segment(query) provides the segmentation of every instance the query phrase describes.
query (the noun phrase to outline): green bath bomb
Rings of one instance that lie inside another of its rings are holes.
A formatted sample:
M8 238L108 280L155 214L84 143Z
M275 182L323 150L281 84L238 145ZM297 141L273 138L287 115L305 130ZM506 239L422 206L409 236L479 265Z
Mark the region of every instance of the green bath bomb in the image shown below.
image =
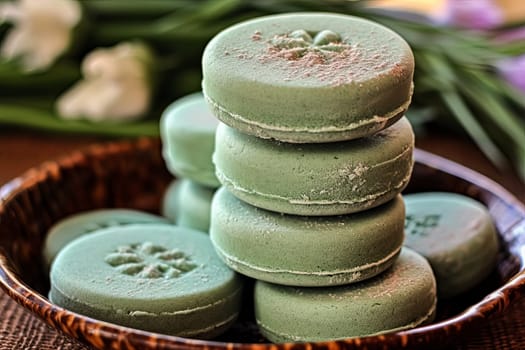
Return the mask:
M113 227L80 238L68 245L57 255L50 272L50 298L53 303L70 310L99 320L143 330L178 336L200 338L211 338L223 332L236 320L241 304L242 285L240 277L223 263L215 253L208 236L201 232L170 225L138 225Z
M497 233L491 217L486 207L474 199L454 193L432 192L409 194L405 197L407 207L406 228L406 238L405 245L417 251L428 259L434 271L436 277L439 296L445 298L455 296L469 290L488 276L496 266L499 247Z
M262 334L274 343L289 342L297 342L324 341L371 335L412 328L433 321L436 308L436 284L430 265L423 257L407 248L403 248L399 257L392 267L383 273L369 280L354 284L335 287L315 288L304 288L284 286L260 281L256 282L254 296L256 321Z
M52 226L49 230L44 243L43 253L44 263L48 269L57 254L66 244L83 235L94 232L103 228L114 226L135 224L140 223L169 223L167 219L159 216L136 210L128 209L101 209L83 212L69 216L61 220Z
M163 197L161 214L180 226L191 228L204 232L208 232L210 223L211 202L216 189L200 185L188 179L177 179L172 182L167 189Z
M283 285L300 286L332 286L352 283L370 278L384 271L393 264L401 249L404 237L404 204L400 194L384 205L363 212L342 216L327 216L321 217L285 215L257 208L239 200L222 187L217 192L213 199L210 237L216 250L225 263L237 272L256 279Z
M392 126L371 136L349 141L320 144L294 144L262 139L241 133L221 123L217 129L215 152L213 158L216 168L217 176L223 185L237 197L245 202L264 209L290 214L316 216L348 214L375 207L392 199L405 188L410 178L413 164L414 135L410 124L405 117Z
M341 14L319 13L290 13L257 18L235 25L221 32L210 41L204 51L202 60L203 80L203 92L209 104L219 119L233 128L258 137L296 143L311 143L341 141L367 136L387 127L403 116L411 101L413 86L414 59L410 47L400 36L383 26L364 19Z
M160 132L162 143L162 153L169 171L176 176L185 177L205 186L214 188L218 187L219 183L215 176L215 171L212 161L212 155L214 150L215 132L218 122L209 109L201 93L195 93L179 99L173 103L163 112L160 123Z

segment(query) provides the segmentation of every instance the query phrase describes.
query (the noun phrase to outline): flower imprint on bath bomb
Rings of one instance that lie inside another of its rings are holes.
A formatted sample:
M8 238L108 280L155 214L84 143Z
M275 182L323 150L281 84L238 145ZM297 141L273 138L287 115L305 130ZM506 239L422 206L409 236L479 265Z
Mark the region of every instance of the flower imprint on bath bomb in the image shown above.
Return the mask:
M305 30L299 29L287 34L276 35L267 42L270 44L270 50L289 60L296 60L308 55L316 55L320 61L319 63L339 53L349 50L351 46L343 42L340 35L330 30L323 30L312 35Z
M165 247L148 242L120 246L106 256L105 262L112 266L120 272L124 274L141 278L176 278L195 269L197 265L191 261L190 257L179 249L168 249Z

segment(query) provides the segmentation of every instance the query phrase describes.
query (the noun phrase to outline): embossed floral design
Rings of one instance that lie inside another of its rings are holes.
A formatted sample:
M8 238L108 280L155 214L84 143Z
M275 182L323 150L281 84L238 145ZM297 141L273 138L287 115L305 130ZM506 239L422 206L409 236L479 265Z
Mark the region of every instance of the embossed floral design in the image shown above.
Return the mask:
M145 242L118 247L115 251L106 256L105 262L117 269L121 273L132 276L136 276L140 278L176 278L194 269L198 266L191 261L190 257L180 250L176 249L168 249L159 245L155 245L150 242Z
M292 60L297 59L312 54L316 55L323 60L337 53L350 49L350 45L343 42L339 34L329 30L324 30L317 33L312 37L307 31L300 29L287 34L279 35L274 36L269 42L273 51L276 52L282 53L282 57Z
M355 65L359 65L365 60L371 64L379 65L378 69L382 69L384 64L381 54L377 53L372 57L365 57L370 53L359 49L357 45L352 46L347 40L331 30L323 30L316 33L300 29L289 33L276 35L264 41L267 46L266 52L260 55L257 59L263 64L278 61L285 61L283 67L283 81L293 81L297 79L314 79L336 85L351 83L355 79L360 78L356 75L367 70L365 69L355 69ZM253 41L262 41L264 33L257 31L252 36Z

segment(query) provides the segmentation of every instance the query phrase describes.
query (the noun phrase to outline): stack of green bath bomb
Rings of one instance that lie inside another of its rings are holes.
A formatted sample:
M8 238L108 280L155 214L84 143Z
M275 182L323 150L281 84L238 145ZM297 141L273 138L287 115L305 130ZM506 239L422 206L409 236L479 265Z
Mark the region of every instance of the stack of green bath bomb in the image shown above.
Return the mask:
M181 98L173 102L163 113L160 124L162 144L162 153L169 171L176 177L169 186L164 195L161 207L161 213L179 226L192 228L205 232L209 230L211 200L215 191L220 184L215 175L215 171L212 161L215 139L215 134L218 121L209 110L202 93L198 92Z
M264 17L241 23L223 31L209 42L203 56L203 94L214 115L222 122L217 128L213 160L221 186L212 200L210 237L218 254L232 269L257 280L254 293L255 317L262 334L272 342L295 341L319 341L375 334L414 327L432 320L436 304L436 284L430 266L424 258L407 248L403 248L405 209L400 193L408 183L413 165L414 134L404 114L410 103L413 87L414 60L410 48L402 38L386 28L366 20L344 15L323 13L294 13Z

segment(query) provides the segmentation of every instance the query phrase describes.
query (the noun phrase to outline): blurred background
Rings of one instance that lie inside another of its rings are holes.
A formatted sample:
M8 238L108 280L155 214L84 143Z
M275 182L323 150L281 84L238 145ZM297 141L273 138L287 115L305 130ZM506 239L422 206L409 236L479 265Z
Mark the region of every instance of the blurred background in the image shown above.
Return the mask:
M30 166L92 143L122 138L158 135L158 120L164 108L179 97L200 89L200 56L208 40L225 27L246 19L268 14L295 11L325 11L352 14L377 21L401 34L412 47L416 59L415 92L408 116L416 130L417 146L445 156L478 170L501 183L521 199L525 198L525 12L525 0L368 0L358 1L328 0L269 0L265 1L247 0L22 0L0 1L0 184L5 182Z

